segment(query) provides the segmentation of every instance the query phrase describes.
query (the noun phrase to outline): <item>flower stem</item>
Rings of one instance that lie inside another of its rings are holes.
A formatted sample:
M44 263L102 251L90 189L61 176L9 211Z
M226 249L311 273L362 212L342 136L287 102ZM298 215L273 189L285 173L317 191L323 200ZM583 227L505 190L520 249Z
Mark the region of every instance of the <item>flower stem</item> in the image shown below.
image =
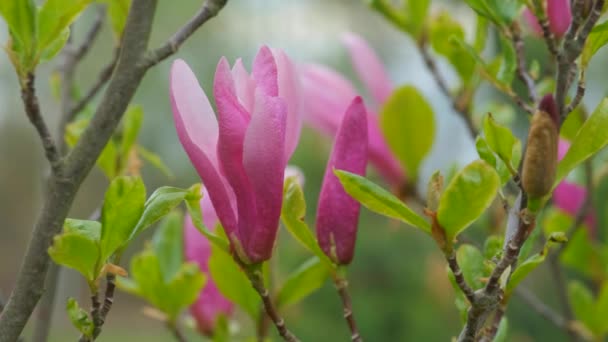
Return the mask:
M351 340L354 342L364 342L359 332L358 327L355 320L352 307L352 301L350 295L348 291L348 280L344 277L340 275L336 275L334 278L334 282L339 295L342 301L343 307L344 317L349 327L351 334Z

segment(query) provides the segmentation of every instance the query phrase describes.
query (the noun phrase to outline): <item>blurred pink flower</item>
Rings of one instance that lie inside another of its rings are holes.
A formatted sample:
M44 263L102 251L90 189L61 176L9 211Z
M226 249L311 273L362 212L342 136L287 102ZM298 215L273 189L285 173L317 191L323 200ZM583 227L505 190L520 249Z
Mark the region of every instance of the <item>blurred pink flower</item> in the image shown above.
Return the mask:
M367 111L367 118L369 147L368 152L369 160L386 180L395 186L402 186L405 182L405 173L399 162L391 152L381 132L378 121L377 112L393 90L393 86L379 58L370 46L360 36L350 33L345 35L343 40L350 53L352 63L357 73L373 99L372 109ZM305 102L304 119L315 128L332 137L336 135L346 109L357 94L351 82L335 71L325 66L314 64L306 64L301 66L302 85L304 98L311 99Z
M555 189L553 195L553 202L556 207L566 213L572 216L576 215L584 203L587 196L587 192L586 188L577 184L564 180ZM570 145L566 140L560 139L558 146L558 159L560 160L564 157L570 146ZM596 222L595 213L591 212L586 216L584 223L591 229L591 233L595 231L595 226Z
M228 317L232 315L234 305L220 293L215 283L209 274L208 262L211 255L211 247L210 243L194 226L190 217L185 218L184 235L184 243L185 259L197 263L201 271L208 274L206 283L200 293L198 298L190 308L190 312L196 321L198 330L203 334L207 336L212 336L218 319L222 315ZM204 196L201 201L201 208L205 225L209 229L213 231L218 223L218 218L210 200L205 190Z
M347 108L337 133L334 145L326 170L319 198L316 225L316 232L319 244L326 255L339 264L349 264L353 259L359 216L360 204L346 193L337 177L334 173L334 169L340 169L360 175L364 175L366 170L368 148L367 135L367 113L361 97L356 97Z
M567 31L570 25L572 18L570 4L570 0L546 0L546 7L550 30L558 38L563 36ZM526 21L536 35L542 35L542 29L539 24L537 19L529 8L526 8L523 15Z
M282 202L283 180L285 167L298 142L301 123L301 115L298 76L289 58L281 50L272 51L267 47L262 47L254 59L252 73L248 74L239 58L231 70L225 57L220 60L216 69L213 92L218 112L217 118L206 96L192 71L183 60L176 60L173 64L170 77L170 93L176 129L181 142L207 189L214 207L235 251L244 262L253 263L265 261L271 257L277 231Z

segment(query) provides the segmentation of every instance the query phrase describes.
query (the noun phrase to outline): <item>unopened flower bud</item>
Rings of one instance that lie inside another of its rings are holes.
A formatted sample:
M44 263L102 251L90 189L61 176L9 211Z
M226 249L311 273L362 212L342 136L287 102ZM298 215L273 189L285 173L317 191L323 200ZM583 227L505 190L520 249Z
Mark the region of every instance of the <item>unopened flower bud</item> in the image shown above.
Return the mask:
M559 134L559 118L556 104L552 95L546 95L542 100L537 111L533 117L528 136L526 153L525 153L522 176L522 181L523 187L530 198L539 198L544 196L549 193L552 188L555 179L558 156L557 157Z

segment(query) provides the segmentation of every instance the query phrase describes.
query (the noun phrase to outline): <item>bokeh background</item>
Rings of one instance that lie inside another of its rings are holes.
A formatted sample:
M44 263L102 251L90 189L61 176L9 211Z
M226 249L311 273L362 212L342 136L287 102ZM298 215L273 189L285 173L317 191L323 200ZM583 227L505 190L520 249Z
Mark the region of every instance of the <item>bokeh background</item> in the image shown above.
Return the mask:
M284 49L299 63L313 62L326 64L343 73L359 86L345 49L340 42L341 33L352 31L364 36L377 51L385 63L395 85L412 84L418 87L431 104L439 120L437 138L430 156L424 163L419 189L423 189L430 174L437 169L446 172L455 165L463 165L476 157L472 142L464 126L430 77L411 39L395 29L359 0L230 0L224 10L195 34L175 56L186 60L196 72L203 87L210 91L217 60L224 55L232 62L241 56L247 65L262 44ZM362 210L355 261L350 268L350 282L356 316L363 335L369 341L447 341L459 332L461 321L453 302L454 292L447 279L445 263L440 252L429 238L413 229ZM3 52L0 57L0 292L6 297L11 290L38 211L47 166L36 136L23 111L15 75L6 56ZM176 176L170 179L148 165L142 172L149 191L161 185L188 186L200 180L180 146L173 126L168 95L169 60L148 72L133 101L143 106L145 114L141 145L159 154ZM284 314L290 327L304 341L347 341L349 335L341 313L341 305L330 282L297 307L289 308ZM144 302L120 292L99 341L171 341L162 324L141 314ZM291 162L302 169L306 178L305 191L308 204L308 221L314 224L314 208L330 147L330 140L307 128ZM563 341L565 337L515 298L508 309L509 341ZM87 303L87 289L74 271L62 270L50 341L70 341L77 337L63 310L67 296L75 296ZM194 13L201 0L161 0L157 11L151 46L160 44ZM93 83L100 67L110 59L114 40L107 26L96 44L77 71L77 83L85 90ZM102 201L107 182L101 172L94 170L81 188L70 217L87 218ZM282 229L275 258L279 268L279 279L309 255ZM38 87L44 115L54 128L58 120L58 103L50 94L49 78L57 63L49 63L40 68ZM603 55L593 59L586 102L592 109L606 90L601 83L607 58ZM433 1L433 11L445 8L471 32L476 16L461 1ZM551 305L558 306L546 269L541 268L525 283ZM487 108L488 99L497 97L487 88L477 95L475 116L480 117ZM92 20L94 11L89 10L83 14L74 31L77 42ZM528 40L529 54L542 58L544 48L540 41ZM451 83L456 81L455 75L441 58L437 56L440 69ZM138 251L151 231L130 247L129 254ZM473 239L483 236L483 228L475 226L472 231ZM6 41L6 28L0 24L0 41ZM514 120L519 127L525 127L522 120ZM247 330L249 323L243 322L240 327Z

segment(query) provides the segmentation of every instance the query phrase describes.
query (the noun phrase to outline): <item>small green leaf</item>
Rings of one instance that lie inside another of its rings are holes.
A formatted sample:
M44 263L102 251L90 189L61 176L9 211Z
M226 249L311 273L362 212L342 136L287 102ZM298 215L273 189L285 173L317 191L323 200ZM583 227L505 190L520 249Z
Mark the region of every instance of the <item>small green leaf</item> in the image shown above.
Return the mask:
M70 36L70 29L71 28L67 27L51 42L45 50L41 52L40 61L41 62L49 61L57 55L65 45L68 40Z
M504 186L512 177L511 173L505 165L503 161L499 159L497 159L494 153L490 148L484 138L479 135L476 140L476 149L481 159L485 161L492 166L496 170L500 177L501 183Z
M100 246L101 248L101 261L103 262L115 252L119 248L125 245L129 240L133 233L137 223L143 211L146 194L145 185L140 177L134 177L122 176L114 179L110 184L105 196L101 218L102 226Z
M306 204L303 192L296 176L285 179L284 188L283 204L281 212L281 220L286 228L295 239L307 249L316 255L320 260L324 261L327 265L333 264L322 251L310 229L304 220L306 213Z
M163 186L155 190L145 203L143 207L143 211L129 238L132 239L144 230L152 225L169 213L183 201L189 193L189 190L166 186Z
M37 48L39 52L43 51L67 28L86 7L92 0L46 0L40 9L38 17L37 34L38 32Z
M175 276L183 262L183 216L177 212L172 212L166 216L162 223L158 228L153 237L152 243L154 251L158 258L160 266L160 270L164 280L167 283Z
M16 59L11 58L13 63L18 62L15 65L19 74L24 75L24 72L31 71L34 56L36 35L36 21L37 11L35 2L32 0L19 0L7 1L0 1L0 15L6 20L12 39L11 46L12 52L17 54Z
M588 158L596 153L608 144L608 117L608 98L604 98L602 101L583 125L572 142L570 148L562 160L558 164L556 180L555 179L554 187L558 185L568 173L583 162Z
M453 37L460 40L465 40L465 32L460 23L452 19L447 11L443 11L431 20L430 31L430 41L433 48L437 53L447 58L449 62L453 65L456 71L464 83L468 84L471 80L474 74L475 64L475 60L448 38Z
M122 132L122 137L120 149L121 159L121 165L127 165L127 162L130 155L130 152L133 147L135 143L141 127L143 119L143 110L141 106L137 105L138 106L130 106L124 114Z
M503 317L499 324L498 329L494 338L493 342L506 342L507 340L508 326L508 322L507 317Z
M397 219L405 223L419 228L425 232L430 233L431 230L430 225L425 219L413 211L397 198L387 191L372 182L361 176L340 170L333 171L337 176L342 184L346 192L370 210L379 214L392 218Z
M462 244L457 251L457 259L465 279L467 283L475 289L478 289L484 286L483 278L487 276L487 272L485 271L484 258L481 252L474 246L467 244Z
M455 177L447 187L441 199L437 213L437 218L439 223L445 230L447 241L450 242L462 231L466 228L481 215L492 202L500 186L500 178L494 169L485 162L481 160L477 160L468 165L460 172Z
M498 80L506 84L511 84L513 80L516 71L517 65L517 58L515 50L510 40L503 35L501 35L499 40L501 49L501 54L503 58L501 66L499 71L497 75Z
M118 152L117 145L112 137L105 146L97 160L96 164L103 172L109 180L113 180L119 173L118 164Z
M511 130L497 123L493 118L491 114L488 114L484 119L483 125L485 138L489 147L498 155L505 165L509 165L514 169L518 168L519 160L521 157L521 142L512 134Z
M603 47L608 43L608 22L603 22L593 28L586 41L581 57L581 66L583 69L587 67L592 57Z
M409 30L414 37L419 37L422 33L427 16L430 3L430 0L408 0L407 4L408 24Z
M200 204L201 194L201 184L196 184L190 188L185 198L187 209L194 225L200 233L204 235L211 243L227 253L230 253L230 247L227 239L212 232L204 225Z
M596 310L593 295L589 289L583 284L577 281L571 281L568 285L568 292L574 313L576 318L585 324L588 329L594 332L598 331L596 323L598 319L605 320L605 317L595 317Z
M393 8L389 1L385 0L370 0L370 6L375 10L381 14L388 20L400 29L404 31L409 33L408 28L409 30L408 24L409 24L407 16Z
M384 105L380 114L380 125L389 146L401 163L409 177L415 182L418 176L420 164L430 151L433 144L435 132L435 124L434 115L431 107L414 86L404 86L394 91Z
M251 285L247 277L236 263L230 254L215 245L212 245L212 253L209 262L209 271L211 276L220 292L228 299L238 305L255 320L256 320L260 312L260 298Z
M120 40L126 21L130 8L131 0L100 0L108 4L108 14L110 18L114 35L116 40Z
M542 250L538 253L532 256L519 265L512 274L510 278L505 291L505 295L509 296L518 285L534 270L544 262L546 257L549 252L549 247L556 242L550 238Z
M92 337L93 331L94 326L92 321L85 310L80 307L76 299L71 297L67 299L66 310L69 318L73 325L79 332L88 337Z
M427 187L427 208L432 211L436 211L438 207L444 185L444 179L439 170L435 171L429 181Z
M172 179L174 178L173 172L169 168L163 161L160 156L148 150L141 146L136 145L137 152L139 156L140 156L154 167L163 173L167 178Z
M48 250L49 254L55 263L77 270L91 283L98 277L102 265L98 262L99 256L99 242L101 231L101 226L99 222L94 221L70 219L65 220L62 234L55 236L53 245Z
M320 288L325 282L329 275L329 271L326 265L317 257L313 257L305 262L292 273L287 279L279 291L277 297L277 306L282 307L297 303Z
M198 297L205 284L207 278L200 270L199 266L195 263L184 263L181 266L167 285L166 289L162 295L168 297L169 306L164 310L170 318L176 319L181 311L193 303Z

